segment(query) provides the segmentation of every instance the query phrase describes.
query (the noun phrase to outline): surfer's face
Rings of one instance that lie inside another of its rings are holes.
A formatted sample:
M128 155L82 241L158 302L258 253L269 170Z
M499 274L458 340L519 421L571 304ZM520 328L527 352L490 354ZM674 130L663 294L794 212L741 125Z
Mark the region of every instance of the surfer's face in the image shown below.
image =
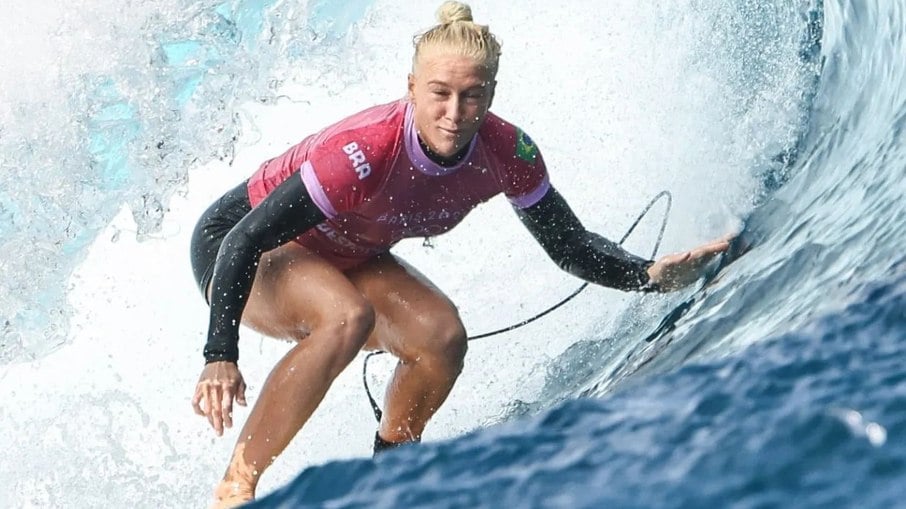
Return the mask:
M409 99L413 103L415 125L420 137L430 150L442 157L452 157L470 142L479 129L491 104L496 83L487 67L479 65L473 58L441 53L422 55L413 74L409 75L408 85Z

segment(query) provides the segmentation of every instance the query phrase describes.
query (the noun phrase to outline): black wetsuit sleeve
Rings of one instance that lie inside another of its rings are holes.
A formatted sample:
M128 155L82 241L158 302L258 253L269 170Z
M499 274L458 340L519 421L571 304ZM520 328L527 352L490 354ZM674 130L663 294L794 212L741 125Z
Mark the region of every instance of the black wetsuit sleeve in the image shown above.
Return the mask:
M524 209L516 208L517 214L523 223L548 254L562 269L575 276L589 282L622 290L657 291L656 285L650 283L647 270L654 262L634 255L624 250L617 244L585 228L559 193L552 186L542 199L532 206Z
M240 319L248 298L262 253L280 246L325 220L325 216L312 200L303 183L300 174L296 173L281 184L236 224L225 237L219 250L214 267L211 285L209 333L204 351L206 362L225 361L237 362Z

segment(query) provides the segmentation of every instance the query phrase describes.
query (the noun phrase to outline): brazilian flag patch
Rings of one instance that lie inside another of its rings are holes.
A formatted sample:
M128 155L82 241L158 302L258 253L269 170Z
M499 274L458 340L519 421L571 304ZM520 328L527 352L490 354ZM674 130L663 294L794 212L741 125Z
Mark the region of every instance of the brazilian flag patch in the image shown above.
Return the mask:
M538 149L530 137L525 132L518 128L516 130L516 155L521 159L527 162L534 164L538 154Z

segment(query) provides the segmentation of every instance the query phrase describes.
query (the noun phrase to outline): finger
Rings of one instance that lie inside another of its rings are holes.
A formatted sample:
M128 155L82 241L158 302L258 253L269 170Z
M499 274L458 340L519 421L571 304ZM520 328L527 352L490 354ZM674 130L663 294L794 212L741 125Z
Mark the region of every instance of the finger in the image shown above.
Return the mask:
M697 248L692 252L694 258L710 258L726 251L729 247L729 243L724 241L720 241Z
M686 252L678 253L664 257L663 261L666 266L675 266L683 263L689 260L692 255L691 250Z
M202 400L204 403L203 408L204 414L208 421L211 427L214 428L214 424L212 416L212 407L211 403L213 395L214 388L207 384L204 389L204 394Z
M210 385L205 388L205 402L204 411L210 426L216 431L217 428L215 420L213 406L214 406L212 402L216 400L216 388Z
M211 407L209 411L209 418L215 431L217 436L221 436L223 432L223 427L222 408L221 401L222 397L221 393L221 389L218 385L212 392L209 402Z
M224 391L221 401L222 412L221 414L223 423L226 428L231 428L233 423L232 422L232 409L233 395L229 389Z
M193 410L197 415L204 416L205 414L200 405L200 404L203 399L203 393L201 387L197 387L194 395L192 401Z
M729 249L730 241L721 239L710 243L702 247L709 251L716 252L725 251L728 247Z
M246 385L244 381L240 380L240 382L236 397L237 403L243 406L247 406L247 403L245 393L246 389Z
M719 241L718 241L711 245L715 248L715 249L721 252L728 250L731 244L730 240L723 239Z

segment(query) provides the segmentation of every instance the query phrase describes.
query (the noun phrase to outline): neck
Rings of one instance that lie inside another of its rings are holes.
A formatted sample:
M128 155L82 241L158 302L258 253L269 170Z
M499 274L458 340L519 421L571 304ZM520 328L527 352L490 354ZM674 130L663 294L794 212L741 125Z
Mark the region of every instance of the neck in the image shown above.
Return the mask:
M435 163L445 167L449 167L454 166L463 160L468 153L470 145L470 143L465 144L461 149L451 156L447 157L442 156L433 151L429 147L419 135L418 140L421 147L429 159Z

